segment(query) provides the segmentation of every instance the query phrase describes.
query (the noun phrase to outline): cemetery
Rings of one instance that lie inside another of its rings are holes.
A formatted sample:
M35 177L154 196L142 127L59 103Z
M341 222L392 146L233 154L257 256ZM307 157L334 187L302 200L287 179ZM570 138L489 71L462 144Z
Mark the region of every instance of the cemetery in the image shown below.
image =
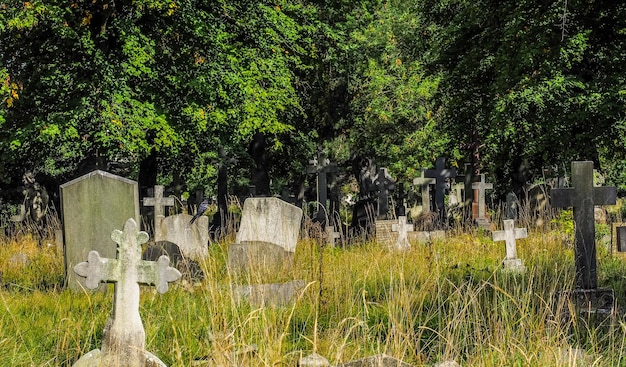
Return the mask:
M611 367L626 366L626 67L626 7L621 2L515 1L262 1L132 1L96 0L80 2L2 0L0 10L0 366L47 367L254 367L258 366L335 367Z

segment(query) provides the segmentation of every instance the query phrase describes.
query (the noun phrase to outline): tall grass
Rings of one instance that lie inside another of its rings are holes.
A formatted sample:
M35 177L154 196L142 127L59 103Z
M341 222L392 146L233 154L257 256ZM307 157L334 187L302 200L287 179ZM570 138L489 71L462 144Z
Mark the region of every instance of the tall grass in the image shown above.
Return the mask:
M314 351L326 357L334 364L377 353L385 353L419 366L430 366L439 361L453 359L465 366L626 366L626 326L620 314L608 319L589 320L579 316L565 297L556 297L562 291L571 289L574 276L572 248L559 229L545 228L540 231L532 231L529 239L518 240L518 255L529 269L524 275L501 272L501 262L505 255L504 244L492 242L483 232L474 230L428 245L414 244L408 252L392 252L373 241L341 249L322 246L312 238L300 241L296 252L294 277L306 280L308 285L290 306L261 308L235 300L231 285L236 278L226 270L228 243L211 244L208 257L200 263L206 275L204 282L193 284L179 282L162 296L149 287L142 287L141 313L147 337L146 348L170 366L295 366L299 358ZM0 298L0 366L68 366L90 350L100 347L103 328L111 311L112 293L73 293L58 287L63 277L62 256L47 246L41 246L29 234L15 238L4 238L0 246L0 270L3 276ZM624 261L599 248L600 284L615 288L619 304L624 305ZM16 253L24 253L29 260L10 264L6 261ZM584 350L586 359L574 358L571 351Z

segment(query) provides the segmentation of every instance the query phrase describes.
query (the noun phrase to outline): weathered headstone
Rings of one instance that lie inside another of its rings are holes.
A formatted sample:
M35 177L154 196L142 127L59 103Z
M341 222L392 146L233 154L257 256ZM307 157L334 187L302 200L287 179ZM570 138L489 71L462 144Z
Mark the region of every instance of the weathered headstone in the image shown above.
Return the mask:
M322 356L316 353L313 353L309 355L301 358L298 362L298 367L330 367L330 364L328 360Z
M113 309L112 313L105 327L103 335L102 350L93 350L74 363L74 367L111 366L137 367L158 366L166 366L158 358L145 350L145 332L139 312L140 290L139 284L155 285L158 293L165 293L168 289L168 283L178 280L181 275L176 269L169 267L169 260L168 256L161 256L157 262L141 260L141 244L147 242L149 238L147 232L140 232L137 223L131 218L126 221L123 232L118 230L113 231L110 238L119 245L117 258L102 258L97 250L89 252L86 262L79 263L72 268L80 276L86 278L85 284L88 289L96 289L101 282L114 282L115 291Z
M422 213L426 213L432 211L430 192L430 185L436 185L436 178L431 178L425 177L425 173L426 169L421 169L421 177L418 177L413 180L413 185L418 187L421 189L422 209Z
M526 228L514 228L514 219L508 219L503 221L504 230L500 231L496 231L492 232L493 241L505 241L506 245L506 257L503 262L504 270L521 271L526 270L520 258L517 258L516 239L526 238L528 236Z
M184 279L192 281L200 281L204 279L204 273L198 261L186 256L184 256L179 246L174 243L167 241L160 241L153 244L149 244L146 248L142 256L142 260L157 261L162 255L166 255L170 260L171 266L180 271Z
M162 241L164 240L161 226L161 222L165 216L165 208L168 206L174 206L175 202L174 198L168 197L163 196L164 191L164 187L160 185L154 185L154 197L145 197L143 200L143 206L150 206L154 207L154 235L155 241Z
M138 186L137 182L102 171L97 170L60 186L62 211L64 232L66 281L69 288L76 291L84 288L84 280L76 276L71 270L75 265L84 260L91 251L96 250L102 257L115 258L117 247L116 243L110 240L106 240L115 229L122 227L128 218L134 218L138 223L140 220Z
M179 246L183 255L197 260L208 257L209 231L209 218L204 215L199 216L192 225L189 224L193 216L186 214L175 214L177 215L168 216L162 219L160 230L162 236L159 241L167 241L172 242Z
M445 157L437 157L434 169L427 169L424 173L424 177L435 178L436 181L435 186L435 208L438 212L440 217L440 221L444 222L446 217L445 210L445 204L444 202L447 184L445 180L456 177L457 172L455 168L449 169L445 168Z
M476 219L477 223L482 226L489 226L489 220L486 216L486 205L485 190L493 190L493 184L485 182L485 175L481 173L480 177L480 181L476 182L472 184L472 189L479 191L478 192L478 216Z
M614 205L616 201L616 187L593 187L593 162L587 161L574 161L572 165L572 181L573 187L553 189L551 190L552 206L557 207L573 207L575 227L575 251L576 273L576 285L582 289L597 289L597 274L594 215L594 205Z
M309 165L307 168L307 174L316 174L316 187L318 207L316 218L320 223L325 223L326 216L332 217L332 213L327 212L329 208L328 203L328 186L329 176L337 172L337 167L335 164L331 164L324 151L320 149L317 153L317 155L313 160L309 161Z
M398 236L395 245L395 249L401 250L405 250L410 248L411 246L408 239L408 234L414 231L413 223L407 223L407 216L402 216L398 218L397 223L392 225L392 231L397 232Z
M331 225L327 225L325 231L327 243L327 245L334 248L336 245L336 241L340 239L341 237L341 233L336 231L334 227L331 223Z
M233 290L236 298L244 298L256 305L282 305L294 295L297 290L304 286L304 282L297 280L280 284L275 283L277 277L282 278L289 276L293 269L295 251L300 229L302 217L302 209L276 198L248 198L244 203L240 227L236 239L236 243L230 245L228 252L228 267L236 276L243 275L246 280L256 284L250 285L233 286Z

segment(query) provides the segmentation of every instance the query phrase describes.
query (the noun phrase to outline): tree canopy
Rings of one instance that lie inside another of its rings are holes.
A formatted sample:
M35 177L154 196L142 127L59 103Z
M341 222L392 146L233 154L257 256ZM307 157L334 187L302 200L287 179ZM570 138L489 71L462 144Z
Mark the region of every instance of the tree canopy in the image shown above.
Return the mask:
M335 161L346 161L357 154L371 156L401 179L410 179L441 154L458 166L472 161L477 169L492 176L503 187L519 187L542 175L544 167L567 168L569 160L593 160L614 185L626 190L625 76L626 5L616 2L561 1L504 3L495 1L440 0L274 1L178 0L0 1L0 165L4 187L16 184L25 170L34 170L63 182L90 167L108 169L113 163L130 178L140 177L143 170L155 170L155 179L164 184L177 183L190 190L200 188L213 192L221 148L237 158L234 169L244 171L252 163L246 152L253 135L260 132L268 138L274 186L303 179L304 167L318 146L324 146Z

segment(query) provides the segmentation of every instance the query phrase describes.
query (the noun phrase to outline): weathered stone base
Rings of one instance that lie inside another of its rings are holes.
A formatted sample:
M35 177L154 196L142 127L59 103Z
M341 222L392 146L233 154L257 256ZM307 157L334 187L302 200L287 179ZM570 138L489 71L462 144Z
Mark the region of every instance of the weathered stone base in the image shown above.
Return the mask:
M615 301L614 290L609 288L598 288L596 289L577 289L570 291L563 291L558 293L557 297L564 298L566 302L569 301L573 304L577 312L581 315L588 317L601 318L605 318L613 316L616 313L617 309Z
M270 282L281 281L276 279L270 279L278 275L287 276L293 271L294 263L294 252L286 251L283 247L275 245L271 243L260 241L246 241L241 243L235 243L230 245L228 251L228 269L236 275L242 276L251 275L255 283Z
M526 267L523 264L521 259L505 259L503 262L503 270L506 271L522 273L526 271Z
M257 307L271 306L276 307L284 306L289 304L295 300L298 294L306 285L305 280L294 280L286 283L243 285L233 285L233 292L234 296L237 301L247 300L252 306Z
M95 349L82 356L78 361L74 363L73 367L100 367L102 357L102 353L100 349ZM144 367L167 367L160 359L149 352L144 352L146 362Z

